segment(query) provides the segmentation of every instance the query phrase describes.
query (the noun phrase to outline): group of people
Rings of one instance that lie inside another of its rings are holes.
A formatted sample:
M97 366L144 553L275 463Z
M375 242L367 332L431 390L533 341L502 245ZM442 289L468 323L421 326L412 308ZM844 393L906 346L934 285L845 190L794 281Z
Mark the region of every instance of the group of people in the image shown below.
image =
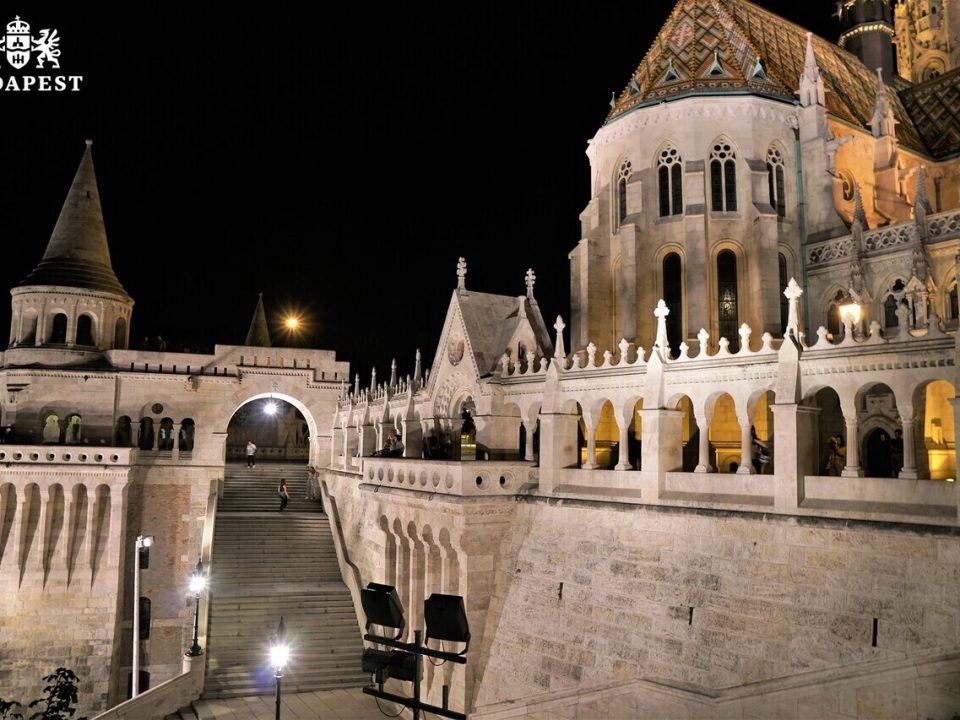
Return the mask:
M383 448L373 453L373 457L403 457L404 445L399 439L394 431L389 431Z
M319 473L314 466L308 466L307 471L306 494L306 500L311 501L320 501L319 480ZM290 499L289 489L284 478L280 478L279 484L277 492L280 502L280 511L283 512L286 508Z

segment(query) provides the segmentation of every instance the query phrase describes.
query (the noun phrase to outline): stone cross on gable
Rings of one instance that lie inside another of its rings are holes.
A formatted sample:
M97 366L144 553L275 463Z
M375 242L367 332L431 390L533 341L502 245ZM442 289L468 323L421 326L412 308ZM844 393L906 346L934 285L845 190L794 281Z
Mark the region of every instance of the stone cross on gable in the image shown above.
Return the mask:
M799 341L800 337L799 316L799 298L803 294L803 290L799 285L794 278L791 278L782 294L788 299L788 317L785 332L785 336L792 334Z
M561 316L558 315L554 327L556 331L556 340L554 358L565 358L565 352L563 336L563 331L566 327Z
M527 297L533 298L533 290L536 278L534 271L531 268L526 271L525 278L526 285L527 291Z
M467 264L465 258L459 257L457 264L458 290L465 290L465 279L467 272Z
M654 312L657 319L657 324L656 339L654 345L666 350L669 349L669 344L666 327L666 317L669 315L670 311L663 299L660 299Z

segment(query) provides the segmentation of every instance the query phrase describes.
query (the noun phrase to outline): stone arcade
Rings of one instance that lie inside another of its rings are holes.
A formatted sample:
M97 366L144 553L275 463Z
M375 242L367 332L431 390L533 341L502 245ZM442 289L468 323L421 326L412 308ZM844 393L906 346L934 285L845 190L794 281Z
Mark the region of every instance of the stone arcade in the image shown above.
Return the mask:
M322 489L343 577L354 598L370 580L397 586L411 631L422 624L422 600L433 591L464 595L472 634L467 670L426 666L426 694L432 702L451 684L451 705L479 717L598 715L676 717L952 717L960 707L960 515L955 451L960 225L960 75L951 40L960 9L947 0L846 0L837 6L844 50L744 0L680 0L588 147L592 181L579 241L570 253L572 318L544 321L531 270L513 298L476 291L463 260L430 370L417 353L412 373L341 389L349 369L330 352L218 346L213 356L125 350L133 302L111 270L89 147L40 266L14 292L10 346L3 356L3 426L15 425L15 442L1 447L0 640L3 686L28 688L39 662L72 662L102 706L119 701L128 668L129 542L139 531L179 538L147 585L155 616L150 668L157 681L177 676L189 633L189 607L180 591L199 551L216 568L209 550L231 415L247 401L270 394L293 402L308 422L310 462L324 466ZM391 430L403 438L404 458L372 457ZM146 429L162 425L179 441L162 451ZM893 76L893 34L903 78ZM62 617L55 630L37 620ZM770 462L753 464L762 446ZM476 428L462 433L467 411Z

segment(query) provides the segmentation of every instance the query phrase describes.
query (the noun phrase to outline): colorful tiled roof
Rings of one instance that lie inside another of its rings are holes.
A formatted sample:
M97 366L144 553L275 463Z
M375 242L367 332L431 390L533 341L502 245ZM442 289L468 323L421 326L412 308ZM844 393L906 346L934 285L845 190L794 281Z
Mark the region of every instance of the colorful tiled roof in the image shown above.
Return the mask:
M746 0L679 0L627 85L617 99L607 119L608 123L639 106L683 96L724 93L760 95L790 101L796 101L796 91L804 65L807 30ZM841 120L866 128L872 115L876 89L876 76L857 57L826 40L815 36L813 42L816 59L827 90L826 100L828 112ZM894 91L888 89L896 118L898 140L906 146L922 152L928 152L901 100Z
M901 90L900 96L916 127L933 157L938 158L960 153L960 68L930 81Z

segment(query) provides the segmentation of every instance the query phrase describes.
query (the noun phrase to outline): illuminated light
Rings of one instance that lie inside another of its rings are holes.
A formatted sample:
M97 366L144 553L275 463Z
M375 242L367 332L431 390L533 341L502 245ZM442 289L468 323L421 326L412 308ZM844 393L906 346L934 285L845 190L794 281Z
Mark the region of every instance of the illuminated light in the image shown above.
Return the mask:
M945 481L949 483L951 483L955 482L955 478L946 478Z
M289 330L294 331L299 329L300 325L300 319L294 316L290 316L285 319L285 327Z
M856 325L860 319L862 310L861 305L851 296L845 297L839 306L839 312L842 318L848 319L850 323Z
M202 573L193 573L190 580L189 588L192 593L200 593L204 590L206 583L206 578Z
M282 670L286 665L289 659L290 650L289 646L284 643L280 643L270 646L271 665L277 670Z
M851 37L870 32L884 32L894 37L894 30L889 24L877 22L857 26L843 33L838 40L838 44L841 48L845 47L846 41Z
M264 406L263 411L266 415L270 416L274 416L278 411L278 407L277 403L273 401L268 401Z

